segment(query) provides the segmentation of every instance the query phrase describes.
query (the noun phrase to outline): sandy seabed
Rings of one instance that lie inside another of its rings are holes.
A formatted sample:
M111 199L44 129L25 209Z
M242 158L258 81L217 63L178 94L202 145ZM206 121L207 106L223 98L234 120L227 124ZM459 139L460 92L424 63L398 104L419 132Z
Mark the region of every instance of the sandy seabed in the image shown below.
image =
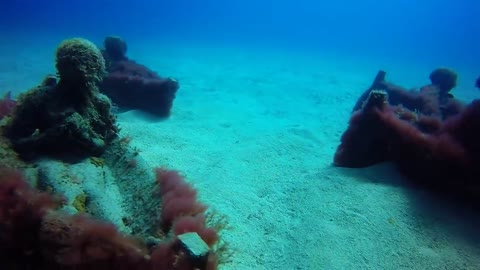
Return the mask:
M341 135L347 126L351 109L356 99L370 83L379 68L387 69L391 79L410 88L428 83L428 74L436 65L415 68L383 63L381 59L352 59L332 54L312 55L253 48L210 46L203 44L152 44L132 44L128 56L164 75L179 79L180 86L171 117L162 121L149 118L137 111L122 112L118 118L124 136L131 136L133 146L140 148L142 157L152 166L161 166L179 170L199 191L200 199L217 211L228 216L232 227L223 236L235 252L231 263L224 265L223 269L480 269L480 222L467 212L441 202L424 191L410 188L390 164L384 164L364 169L333 168L332 159ZM42 46L26 42L24 47L5 43L0 46L5 56L0 62L0 91L11 90L16 93L36 85L44 75L53 72L53 53L58 39L45 42ZM469 82L475 78L467 72L457 90L459 97L466 99L476 97Z

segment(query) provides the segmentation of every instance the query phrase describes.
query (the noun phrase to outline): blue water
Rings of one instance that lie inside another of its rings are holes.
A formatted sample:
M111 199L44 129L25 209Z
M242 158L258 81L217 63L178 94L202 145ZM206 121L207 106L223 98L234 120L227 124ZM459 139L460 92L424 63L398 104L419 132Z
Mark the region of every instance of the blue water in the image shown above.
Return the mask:
M478 48L480 41L480 2L472 0L420 0L415 2L398 0L381 1L371 0L356 1L352 0L327 1L303 0L292 1L256 0L239 0L223 1L219 0L129 1L42 0L36 1L5 0L0 3L0 29L3 35L18 33L37 35L74 35L100 38L113 33L129 39L149 39L188 41L206 41L214 43L252 44L280 48L293 48L324 51L345 55L361 55L375 58L396 56L400 59L408 58L412 63L433 61L448 66L456 65L466 67L477 68L480 55Z
M293 258L301 265L312 265L301 269L352 269L351 265L363 264L363 269L398 269L388 265L436 269L446 261L457 268L465 261L465 269L475 269L472 262L478 262L478 242L465 244L455 223L460 219L437 220L444 210L417 209L404 203L404 196L424 200L423 194L412 196L401 187L378 184L378 179L394 178L373 168L350 175L344 171L331 171L330 166L336 146L347 125L351 107L379 69L385 68L389 79L406 87L416 87L427 84L429 72L439 66L451 67L459 73L459 84L454 94L465 101L480 97L473 83L480 74L480 2L475 0L331 0L171 0L167 1L81 0L0 0L0 95L11 89L15 95L39 83L46 74L54 72L54 50L61 40L72 37L84 37L100 45L107 35L119 35L129 43L128 56L164 75L178 78L181 85L175 102L172 118L153 124L124 113L119 117L123 131L146 139L143 155L154 165L167 165L186 173L199 187L200 193L221 210L227 209L237 224L236 236L254 235L247 243L237 243L242 249L243 268L233 264L229 269L280 269ZM373 184L361 183L368 178Z

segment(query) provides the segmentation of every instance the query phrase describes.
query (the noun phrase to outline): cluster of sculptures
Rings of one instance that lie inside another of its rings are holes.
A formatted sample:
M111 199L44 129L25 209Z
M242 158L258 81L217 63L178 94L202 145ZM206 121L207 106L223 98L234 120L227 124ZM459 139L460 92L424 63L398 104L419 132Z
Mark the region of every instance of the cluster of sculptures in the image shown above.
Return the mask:
M457 74L452 70L441 68L433 71L430 75L431 84L422 87L418 90L408 90L385 81L385 71L379 71L372 85L360 98L354 107L349 126L342 136L334 158L334 164L343 167L366 167L382 162L393 162L404 175L415 183L436 191L449 198L453 197L471 204L480 205L480 139L480 100L465 104L456 99L450 92L456 85Z

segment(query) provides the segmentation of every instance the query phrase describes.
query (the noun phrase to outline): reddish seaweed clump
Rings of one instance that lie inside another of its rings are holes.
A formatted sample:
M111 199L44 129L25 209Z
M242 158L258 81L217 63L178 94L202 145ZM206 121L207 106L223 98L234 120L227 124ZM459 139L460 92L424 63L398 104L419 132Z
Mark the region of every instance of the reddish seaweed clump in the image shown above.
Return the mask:
M380 162L389 161L394 162L403 174L416 183L426 186L436 191L480 205L480 169L478 165L480 161L480 124L480 100L473 101L462 112L443 121L434 116L421 115L415 118L410 117L414 113L402 107L403 114L408 111L408 120L402 118L402 114L398 114L398 107L389 104L387 91L370 91L370 93L362 108L354 113L351 118L348 129L343 134L334 158L334 164L343 167L367 167Z
M217 268L217 255L211 249L219 239L215 229L206 227L204 212L207 208L196 201L196 192L177 172L161 169L157 169L157 181L164 190L160 192L162 201L169 204L161 210L162 215L169 219L159 221L163 224L173 224L173 235L160 240L149 249L137 239L119 232L115 226L103 221L98 221L84 214L68 215L63 212L56 211L63 203L62 199L34 189L25 180L20 172L12 169L0 169L0 269L32 269L45 270L49 269L102 270L155 270L171 270L175 269L194 270L213 270ZM185 232L194 232L202 238L205 252L200 254L190 254L189 244L193 238ZM183 200L182 208L173 206ZM167 208L169 215L165 214Z

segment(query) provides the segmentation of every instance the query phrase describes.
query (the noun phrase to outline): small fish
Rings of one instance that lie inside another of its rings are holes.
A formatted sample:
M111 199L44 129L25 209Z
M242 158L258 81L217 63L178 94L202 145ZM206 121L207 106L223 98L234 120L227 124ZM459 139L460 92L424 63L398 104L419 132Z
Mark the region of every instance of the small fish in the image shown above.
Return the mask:
M476 81L475 87L476 86L478 88L480 88L480 77L478 77Z

